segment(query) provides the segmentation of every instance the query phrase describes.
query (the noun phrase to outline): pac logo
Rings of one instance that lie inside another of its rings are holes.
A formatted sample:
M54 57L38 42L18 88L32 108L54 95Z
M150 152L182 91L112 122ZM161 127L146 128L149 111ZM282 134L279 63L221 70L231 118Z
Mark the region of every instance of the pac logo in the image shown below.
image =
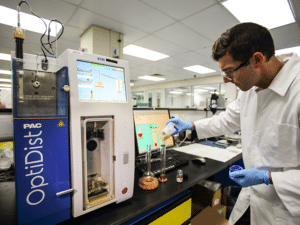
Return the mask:
M105 61L105 59L100 57L97 57L97 60L104 61Z
M37 124L32 123L30 124L23 124L24 129L30 128L28 129L35 128L41 128L42 126L42 124L40 123L35 123Z
M65 125L62 120L61 120L58 125L58 127L64 127Z

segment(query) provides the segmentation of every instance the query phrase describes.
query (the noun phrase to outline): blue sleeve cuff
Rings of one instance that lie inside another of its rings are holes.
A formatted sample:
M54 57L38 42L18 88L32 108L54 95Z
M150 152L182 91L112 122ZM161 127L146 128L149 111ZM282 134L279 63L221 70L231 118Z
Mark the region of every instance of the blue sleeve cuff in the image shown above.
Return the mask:
M268 185L270 184L269 173L269 171L265 171L265 174L263 179L265 184Z

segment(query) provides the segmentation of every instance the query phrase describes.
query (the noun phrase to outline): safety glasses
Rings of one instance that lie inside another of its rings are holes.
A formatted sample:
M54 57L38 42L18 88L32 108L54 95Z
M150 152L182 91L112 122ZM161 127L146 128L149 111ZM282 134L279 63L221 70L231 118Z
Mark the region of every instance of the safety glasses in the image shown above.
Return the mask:
M238 66L236 68L225 71L220 70L221 75L227 79L227 80L231 81L235 78L237 74L235 72L242 67L247 64L247 63L251 58L254 55L252 55L249 57L243 62Z

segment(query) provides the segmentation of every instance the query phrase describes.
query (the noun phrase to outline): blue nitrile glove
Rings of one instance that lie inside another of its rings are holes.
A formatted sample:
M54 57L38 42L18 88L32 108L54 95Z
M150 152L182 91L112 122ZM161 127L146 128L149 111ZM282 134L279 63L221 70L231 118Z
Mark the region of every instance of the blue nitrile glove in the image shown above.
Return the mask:
M234 165L230 167L229 170L230 172L239 171L237 170L242 170L244 169L240 166L238 165Z
M247 187L264 183L268 185L269 183L270 185L269 175L269 171L265 170L260 170L252 168L250 169L248 169L236 170L232 172L229 172L229 175L230 179L231 179L243 187Z
M166 125L171 122L176 123L178 127L178 131L175 132L171 135L173 136L178 133L180 133L186 130L194 130L194 129L191 122L186 122L181 119L182 118L177 117L175 118L173 118L169 120L166 124Z

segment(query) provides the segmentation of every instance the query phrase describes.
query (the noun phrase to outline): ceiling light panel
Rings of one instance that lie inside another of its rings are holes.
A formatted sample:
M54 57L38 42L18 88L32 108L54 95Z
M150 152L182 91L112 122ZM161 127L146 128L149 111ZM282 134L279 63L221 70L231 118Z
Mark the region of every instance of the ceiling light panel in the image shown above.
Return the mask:
M182 94L182 92L178 91L171 91L168 93L173 94Z
M2 79L1 77L0 82L12 82L12 80L10 79Z
M222 4L241 22L251 22L259 24L266 27L266 28L271 29L295 22L293 15L287 0L232 0L222 1Z
M284 49L280 49L275 51L275 55L279 55L293 52L296 53L300 58L300 46L296 46L298 47L293 47Z
M0 53L0 60L12 61L11 60L11 55L9 54Z
M123 49L123 53L129 55L141 58L147 59L153 61L155 61L169 57L170 56L161 53L144 48L134 45L130 44Z
M12 87L12 85L10 84L0 84L0 87Z
M209 68L198 65L193 65L195 66L184 67L183 69L198 73L203 74L215 72L217 71L210 69Z
M6 74L11 75L11 71L7 70L0 70L0 74Z
M140 79L148 80L153 81L160 81L165 80L165 78L161 78L147 75L138 77Z
M46 27L44 23L37 17L33 15L21 12L20 13L20 27L26 30L32 31L34 32L43 34L46 30ZM17 10L12 9L2 6L0 6L0 23L11 26L16 27L17 27ZM55 37L58 32L59 32L61 28L60 24L55 22L51 22L51 30L50 35ZM48 25L50 21L51 20L43 19L47 25L48 27ZM47 32L48 34L48 29Z

